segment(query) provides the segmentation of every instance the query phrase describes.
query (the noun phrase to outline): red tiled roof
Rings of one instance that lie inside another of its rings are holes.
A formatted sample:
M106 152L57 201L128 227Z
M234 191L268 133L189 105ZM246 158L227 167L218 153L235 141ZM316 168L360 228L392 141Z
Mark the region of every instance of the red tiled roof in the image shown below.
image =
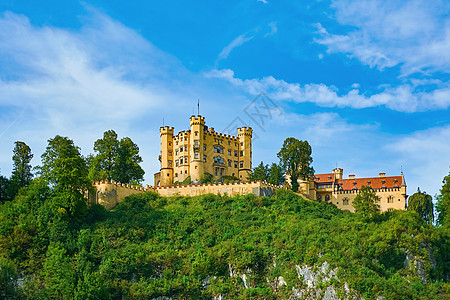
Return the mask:
M350 190L354 188L360 189L363 185L367 186L370 185L374 189L389 188L400 187L402 184L402 176L392 176L390 177L382 177L362 178L348 179L336 180L336 184L342 183L342 190ZM370 180L370 184L368 183Z
M333 182L335 179L335 174L333 173L328 173L326 174L315 174L314 176L314 180L316 183Z

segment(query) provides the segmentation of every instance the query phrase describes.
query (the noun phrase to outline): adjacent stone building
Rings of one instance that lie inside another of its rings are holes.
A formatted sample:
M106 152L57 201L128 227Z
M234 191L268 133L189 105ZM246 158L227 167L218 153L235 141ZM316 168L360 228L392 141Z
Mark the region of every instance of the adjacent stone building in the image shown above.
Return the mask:
M311 180L307 181L299 180L300 188L301 193L306 197L313 200L324 201L331 203L335 205L342 210L355 211L352 204L358 192L362 186L370 186L380 198L379 204L382 212L395 209L406 209L406 200L407 196L406 189L406 182L403 173L399 176L391 176L387 177L385 173L379 173L379 177L358 178L354 175L350 175L347 179L343 179L343 169L337 168L330 173L322 174L315 174Z

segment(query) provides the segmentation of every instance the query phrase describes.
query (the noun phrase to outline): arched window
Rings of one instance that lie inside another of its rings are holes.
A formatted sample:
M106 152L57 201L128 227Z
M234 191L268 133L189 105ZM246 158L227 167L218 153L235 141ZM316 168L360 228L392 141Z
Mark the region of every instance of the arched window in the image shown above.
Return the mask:
M388 203L393 203L394 202L394 198L391 194L389 197L388 195L387 202Z
M343 201L343 205L349 205L349 199L348 198L344 198Z
M322 196L320 195L318 195L317 198L318 201L322 201Z
M329 195L325 195L325 201L329 201L330 200L330 196Z

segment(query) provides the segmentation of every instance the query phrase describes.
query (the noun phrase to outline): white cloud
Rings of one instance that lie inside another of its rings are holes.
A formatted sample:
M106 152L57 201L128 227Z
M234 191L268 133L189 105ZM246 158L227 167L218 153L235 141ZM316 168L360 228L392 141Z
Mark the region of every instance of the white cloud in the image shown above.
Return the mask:
M402 164L405 170L406 174L410 174L406 177L408 185L409 193L412 194L420 187L422 191L425 191L433 196L438 192L442 185L442 179L449 174L450 168L450 132L450 126L444 126L416 132L402 138L398 139L391 144L387 144L386 149L397 154L398 160L398 164Z
M219 60L222 60L227 58L233 49L234 49L253 39L253 36L246 36L246 34L241 34L243 35L240 35L236 38L229 44L225 47L223 48L218 57Z
M364 0L351 1L347 0L335 0L332 5L335 10L335 18L338 23L348 27L339 29L347 32L343 34L330 33L318 23L318 32L319 36L315 41L328 47L328 53L344 53L359 60L363 63L375 68L382 69L400 65L404 74L411 74L417 72L450 72L450 66L450 41L450 21L447 16L450 10L450 4L446 1L434 1L416 0L412 1Z
M221 70L213 70L205 74L207 77L223 79L253 95L265 92L274 100L289 101L298 103L309 102L324 107L349 107L358 109L370 107L383 106L396 111L412 112L421 111L432 109L447 109L450 105L450 83L441 83L442 87L430 92L424 92L416 91L414 86L406 84L395 87L383 87L381 92L368 96L362 94L356 86L346 94L341 95L336 87L323 84L309 84L301 85L297 83L290 83L270 76L259 79L240 79L235 77L233 71L228 69Z
M256 1L261 2L265 4L266 4L269 2L266 0L258 0Z

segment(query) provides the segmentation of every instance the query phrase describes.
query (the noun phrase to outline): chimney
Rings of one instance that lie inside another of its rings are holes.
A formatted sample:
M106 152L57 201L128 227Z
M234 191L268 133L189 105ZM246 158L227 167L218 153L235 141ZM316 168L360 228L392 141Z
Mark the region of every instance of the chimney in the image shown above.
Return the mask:
M382 178L386 177L386 173L379 173L379 177Z
M349 175L349 179L355 179L355 175Z

